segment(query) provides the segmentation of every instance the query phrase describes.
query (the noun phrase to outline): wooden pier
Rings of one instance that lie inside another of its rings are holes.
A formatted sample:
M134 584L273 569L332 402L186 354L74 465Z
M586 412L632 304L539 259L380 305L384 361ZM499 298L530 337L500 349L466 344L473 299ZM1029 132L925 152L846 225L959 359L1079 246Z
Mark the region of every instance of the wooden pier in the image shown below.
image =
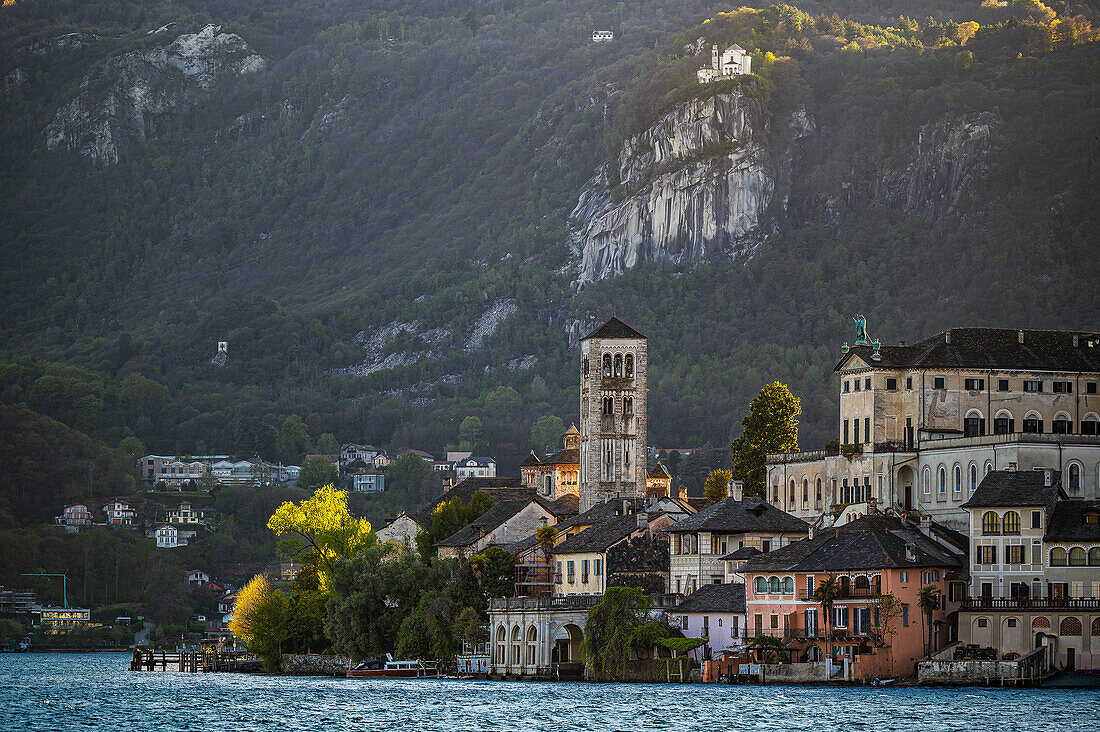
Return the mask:
M238 651L229 651L208 647L200 650L188 651L159 651L143 648L134 648L130 671L192 672L243 672L259 670L260 662L250 653Z

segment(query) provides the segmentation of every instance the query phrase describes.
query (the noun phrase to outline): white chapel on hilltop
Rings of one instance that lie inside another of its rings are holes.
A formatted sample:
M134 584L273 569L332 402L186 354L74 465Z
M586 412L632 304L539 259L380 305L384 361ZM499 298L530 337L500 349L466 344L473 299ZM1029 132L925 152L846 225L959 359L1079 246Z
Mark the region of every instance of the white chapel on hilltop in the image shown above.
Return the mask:
M720 52L718 45L714 44L712 48L711 66L700 68L697 72L698 83L705 83L751 73L751 57L743 48L736 44L732 45Z

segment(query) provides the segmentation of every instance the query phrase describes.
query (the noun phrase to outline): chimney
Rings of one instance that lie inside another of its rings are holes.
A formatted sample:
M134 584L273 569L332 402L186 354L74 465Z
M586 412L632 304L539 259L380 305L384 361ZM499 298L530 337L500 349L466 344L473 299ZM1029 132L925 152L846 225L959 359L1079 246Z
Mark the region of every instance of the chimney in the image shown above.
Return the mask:
M949 345L950 345L951 341L951 332L952 331L948 330L945 333L945 343Z
M739 502L743 500L743 481L733 480L729 482L728 489L728 496Z
M624 499L622 503L622 515L625 516L631 513L630 507L630 503L628 499Z
M688 497L687 487L682 485L679 489L678 493L678 497L682 500L686 500Z
M905 549L905 554L906 560L911 561L916 561L916 548L915 544L911 543L907 543Z
M1024 342L1024 331L1019 329L1018 334L1018 342L1021 344L1025 343Z
M1050 487L1052 484L1052 470L1048 468L1043 470L1044 482L1044 487Z
M648 524L648 516L646 512L638 512L637 515L637 528L642 529L647 528Z

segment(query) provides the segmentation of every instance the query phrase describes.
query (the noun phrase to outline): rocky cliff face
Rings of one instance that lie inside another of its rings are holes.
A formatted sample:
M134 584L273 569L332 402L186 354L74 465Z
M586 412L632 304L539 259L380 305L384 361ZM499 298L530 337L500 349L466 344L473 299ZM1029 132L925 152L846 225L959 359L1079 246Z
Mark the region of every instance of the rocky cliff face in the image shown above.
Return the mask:
M682 104L645 131L626 140L619 153L614 174L605 165L583 188L571 217L580 223L570 243L581 258L577 286L620 273L645 261L669 264L694 264L724 256L749 256L764 235L766 215L776 190L776 171L771 156L757 140L768 124L758 103L736 91ZM617 187L612 185L613 174L620 181Z
M44 132L46 147L51 150L72 151L102 164L113 164L133 148L153 138L176 121L200 95L210 90L223 78L257 72L266 68L267 60L252 51L239 35L220 32L220 26L208 25L197 33L181 35L167 45L131 52L109 59L84 76L77 96L61 107Z
M878 204L902 210L905 214L930 222L953 211L962 196L985 171L985 158L993 143L994 131L1000 120L993 111L967 114L948 114L922 127L914 144L906 168L888 171L883 178Z

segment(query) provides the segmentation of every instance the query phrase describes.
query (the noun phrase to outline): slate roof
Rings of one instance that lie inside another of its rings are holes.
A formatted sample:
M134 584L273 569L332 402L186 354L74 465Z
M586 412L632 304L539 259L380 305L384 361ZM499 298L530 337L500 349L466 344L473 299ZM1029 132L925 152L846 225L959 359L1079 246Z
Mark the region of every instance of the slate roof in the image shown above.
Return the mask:
M472 456L457 462L458 465L465 467L472 466L485 467L496 462L493 458L484 456Z
M742 614L746 613L745 590L744 584L732 584L713 584L703 585L686 597L684 601L667 611L670 614L713 612L716 613L738 613Z
M527 457L521 462L521 467L530 467L538 465L542 463L533 450L531 451Z
M1100 372L1100 346L1090 348L1085 341L1097 338L1097 334L1079 331L1024 330L1024 343L1019 343L1019 329L975 328L959 328L946 331L911 345L883 345L880 349L881 359L873 360L873 346L855 346L836 363L835 372L854 356L858 356L872 366L891 368L952 368L1084 372ZM1078 335L1078 346L1073 345L1073 337ZM947 343L946 333L950 333L950 343Z
M763 553L745 562L743 572L798 571L845 571L871 569L936 567L960 567L966 556L955 553L924 535L918 528L903 523L898 517L874 514L863 516L843 526L822 530L812 539L804 539L772 552ZM911 545L915 548L914 559L907 559L906 548Z
M772 506L762 499L755 497L748 497L741 501L729 498L713 504L678 522L666 530L671 533L681 533L703 531L716 531L728 533L743 533L756 531L775 532L807 532L809 527L807 523Z
M645 339L647 337L624 323L616 317L615 316L580 340L596 339Z
M504 500L496 502L488 511L450 536L436 544L436 546L451 546L464 547L475 543L481 536L482 529L487 534L491 532L509 520L533 502L538 502L533 499L522 499L518 500Z
M618 517L605 523L594 525L554 547L550 553L555 555L588 552L601 552L626 538L639 529L637 515L627 515Z
M965 508L1025 506L1049 506L1061 492L1060 471L1052 471L1051 486L1044 486L1044 470L1032 470L1010 471L992 471L985 476L969 500L960 507Z
M579 465L580 457L578 448L567 448L559 451L548 457L542 464L547 466L560 465Z
M522 486L522 479L518 477L471 477L463 480L417 510L407 515L422 526L430 526L432 513L437 506L457 497L464 503L468 502L475 492L481 491L487 494L496 501L501 498L507 499L532 498L536 495L531 489Z
M1100 501L1064 500L1057 503L1048 521L1044 540L1100 542L1100 520L1096 523L1086 523L1085 516L1091 514L1100 514Z
M543 497L536 497L537 500L558 519L569 518L575 517L579 512L579 496L572 494L566 494L555 500L551 501Z
M748 559L762 553L759 549L749 546L744 546L720 558L726 560L737 560Z

